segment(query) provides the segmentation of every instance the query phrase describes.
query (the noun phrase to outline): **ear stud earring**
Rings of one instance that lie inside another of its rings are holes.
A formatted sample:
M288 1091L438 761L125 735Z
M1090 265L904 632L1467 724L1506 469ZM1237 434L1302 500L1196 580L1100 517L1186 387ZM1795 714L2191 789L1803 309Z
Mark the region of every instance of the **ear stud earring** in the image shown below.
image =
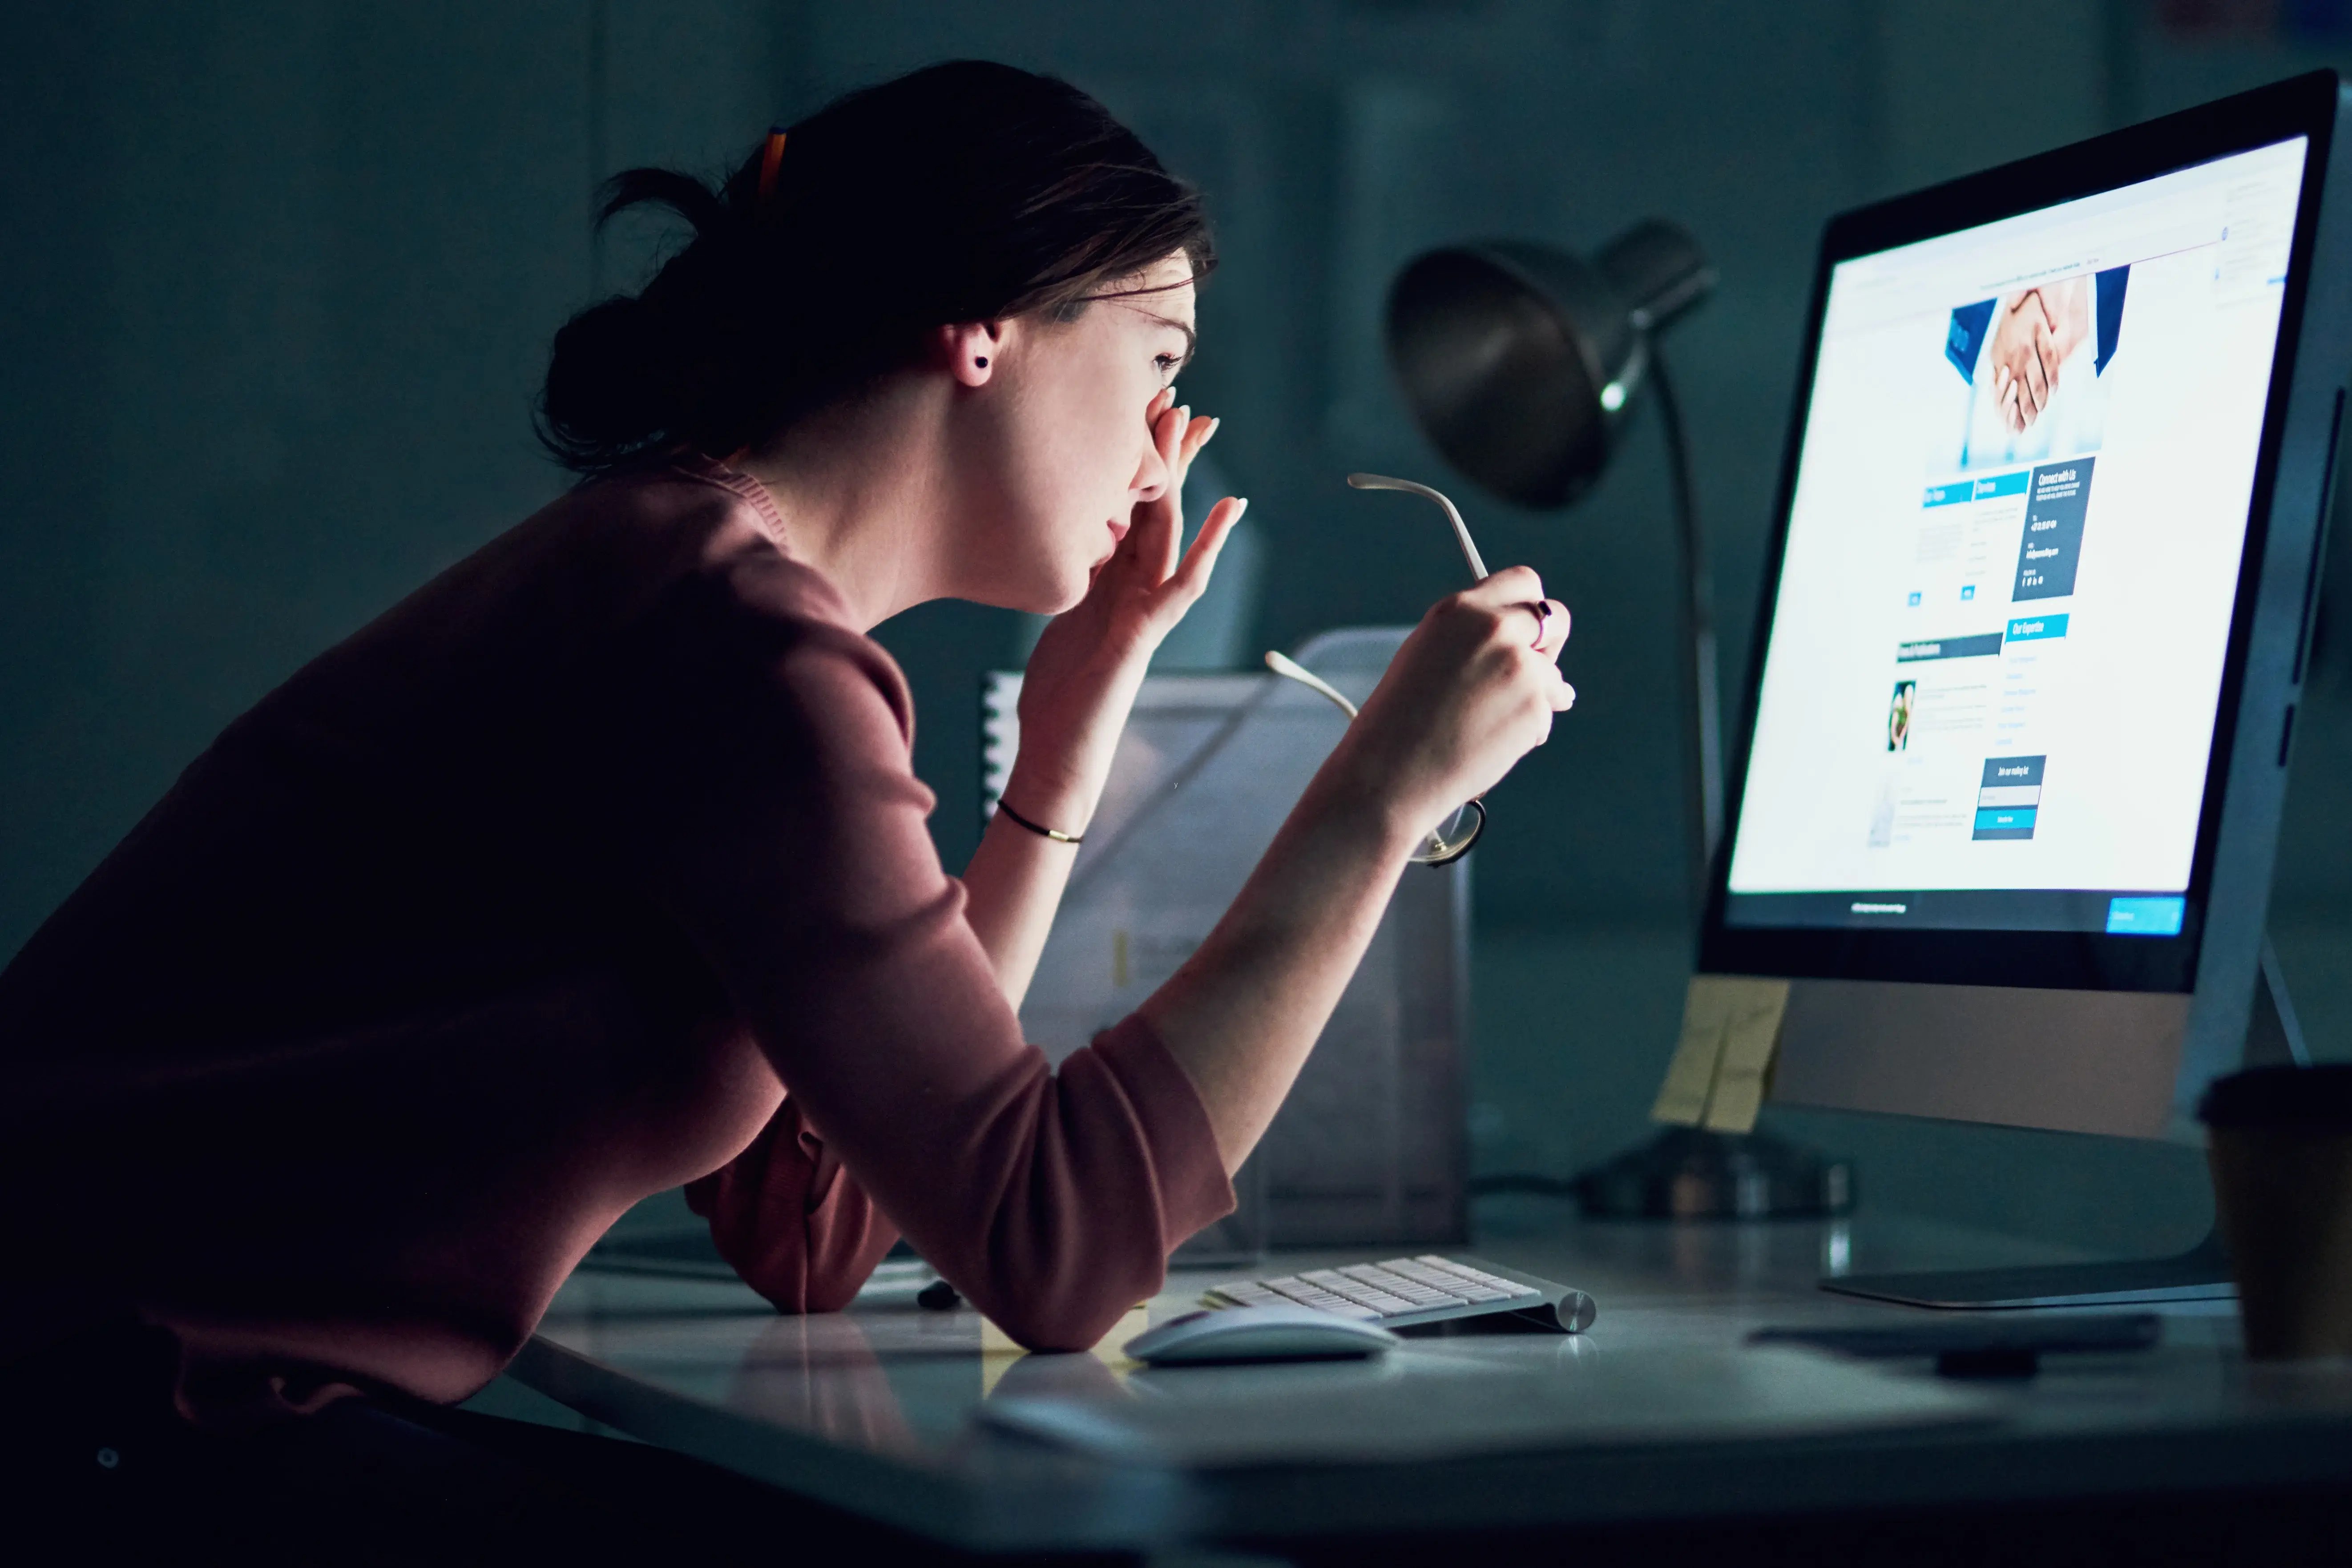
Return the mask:
M977 368L986 368L990 363L986 356L977 356L974 363Z

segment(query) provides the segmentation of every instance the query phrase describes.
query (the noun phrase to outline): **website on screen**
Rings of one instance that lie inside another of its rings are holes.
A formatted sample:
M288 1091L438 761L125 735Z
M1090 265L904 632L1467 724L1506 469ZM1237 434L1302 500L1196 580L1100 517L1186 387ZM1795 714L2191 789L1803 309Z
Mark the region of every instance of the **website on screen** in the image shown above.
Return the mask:
M2191 866L2306 146L2299 138L2105 194L1837 265L1831 279L1730 873L1727 919L1736 924L1923 925L2178 934Z

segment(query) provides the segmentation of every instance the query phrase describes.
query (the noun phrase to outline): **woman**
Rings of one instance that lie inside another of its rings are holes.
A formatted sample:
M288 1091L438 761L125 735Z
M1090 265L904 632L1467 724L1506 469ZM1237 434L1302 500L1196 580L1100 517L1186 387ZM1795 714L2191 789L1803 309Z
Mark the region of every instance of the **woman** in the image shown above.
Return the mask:
M770 141L719 191L649 170L623 176L609 210L664 202L695 230L642 293L597 304L559 332L544 395L544 435L585 482L312 663L229 728L0 976L0 1154L27 1216L0 1264L9 1346L136 1331L180 1416L209 1426L265 1424L349 1399L455 1403L485 1384L526 1339L559 1281L629 1205L681 1182L741 1275L788 1312L839 1308L901 1233L985 1312L1029 1346L1084 1347L1159 1285L1170 1248L1231 1206L1230 1177L1263 1132L1359 959L1421 835L1543 740L1566 691L1553 665L1568 618L1525 568L1502 572L1430 612L1201 952L1135 1015L1053 1072L1017 1031L1018 1006L1151 650L1200 593L1243 502L1220 501L1180 558L1183 471L1216 426L1176 400L1210 243L1195 199L1096 103L1058 81L960 62L854 94ZM1055 616L1027 668L1020 755L998 814L961 883L943 873L928 836L905 681L866 631L909 605L949 595Z

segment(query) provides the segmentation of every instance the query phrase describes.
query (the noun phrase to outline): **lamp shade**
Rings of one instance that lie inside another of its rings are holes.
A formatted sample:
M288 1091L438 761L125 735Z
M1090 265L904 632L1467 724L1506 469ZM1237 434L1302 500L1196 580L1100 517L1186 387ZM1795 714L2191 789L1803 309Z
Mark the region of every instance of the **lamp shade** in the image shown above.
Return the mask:
M1414 417L1448 462L1481 487L1520 506L1550 510L1574 501L1603 473L1647 368L1649 335L1700 300L1715 279L1694 237L1676 225L1651 219L1612 240L1591 259L1527 242L1497 241L1433 249L1410 262L1391 288L1386 321L1390 356Z

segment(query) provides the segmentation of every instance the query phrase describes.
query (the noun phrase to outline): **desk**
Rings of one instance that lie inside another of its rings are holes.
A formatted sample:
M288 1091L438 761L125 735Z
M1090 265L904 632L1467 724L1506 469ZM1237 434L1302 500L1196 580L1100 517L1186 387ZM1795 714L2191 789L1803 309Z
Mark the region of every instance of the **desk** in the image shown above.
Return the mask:
M876 1520L980 1551L1148 1550L1188 1542L1283 1543L1485 1531L1555 1532L2015 1505L2101 1497L2160 1499L2352 1487L2352 1370L2249 1367L2239 1353L2235 1317L2200 1303L2168 1315L2164 1345L2150 1353L2050 1358L2037 1379L1955 1384L1910 1363L1867 1367L1808 1352L1748 1349L1746 1334L1763 1324L1888 1322L1914 1310L1829 1296L1814 1288L1826 1253L1868 1268L2035 1260L1975 1237L1912 1225L1600 1226L1551 1215L1460 1250L1583 1287L1600 1301L1600 1319L1582 1338L1519 1334L1416 1342L1380 1363L1139 1372L1109 1352L1031 1358L986 1348L977 1314L924 1312L905 1288L870 1291L845 1314L780 1318L740 1284L583 1270L569 1282L512 1374L533 1388L611 1426ZM1147 1309L1154 1320L1182 1311L1224 1270L1175 1276ZM1283 1454L1284 1432L1316 1434L1318 1411L1330 1415L1323 1453ZM1042 1441L1059 1411L1076 1443ZM1011 1431L985 1405L1024 1416Z

